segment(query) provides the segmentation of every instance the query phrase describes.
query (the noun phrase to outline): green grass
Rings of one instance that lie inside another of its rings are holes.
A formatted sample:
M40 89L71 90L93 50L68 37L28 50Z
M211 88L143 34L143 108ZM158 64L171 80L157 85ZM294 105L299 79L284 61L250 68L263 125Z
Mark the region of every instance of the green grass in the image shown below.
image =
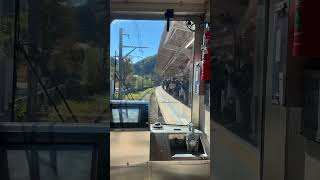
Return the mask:
M105 115L104 111L106 110L106 104L107 100L108 100L106 96L99 95L95 95L85 100L67 100L68 103L73 113L76 117L79 122L91 122L97 119L98 116ZM73 122L72 116L71 115L66 106L62 101L57 107L58 108L60 113L63 117L65 120L65 122ZM156 88L149 88L135 93L131 93L132 97L133 96L134 100L140 100L146 95L153 92ZM49 109L48 121L51 122L61 122L61 121L53 106L50 106ZM125 98L128 99L128 97Z
M132 97L134 100L140 100L148 93L149 93L153 92L155 88L148 88L142 91L132 93L128 94L128 96L124 97L128 100L129 100L129 96L131 100Z
M98 115L102 115L106 108L106 104L107 98L104 96L98 95L90 97L88 100L83 101L67 100L68 103L73 113L80 122L90 122L96 119ZM62 115L68 122L73 121L72 117L70 113L64 103L60 103L57 107ZM50 106L48 120L51 121L60 121L60 119L58 115L55 111L54 107Z

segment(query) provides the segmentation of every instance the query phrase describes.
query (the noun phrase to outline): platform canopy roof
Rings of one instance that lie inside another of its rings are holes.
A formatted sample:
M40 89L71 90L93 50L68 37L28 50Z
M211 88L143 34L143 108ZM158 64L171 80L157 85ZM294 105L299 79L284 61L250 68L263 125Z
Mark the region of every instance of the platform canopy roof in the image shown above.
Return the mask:
M175 15L175 20L182 20L191 19L188 17L199 17L208 14L209 4L209 0L111 0L111 15L113 19L147 19L151 20L156 19L161 20L165 20L164 12L165 13L167 9L174 9ZM157 73L161 75L168 76L178 75L177 73L183 74L187 71L190 64L190 59L192 59L192 55L193 43L189 43L193 40L193 32L188 29L184 21L173 21L171 24L170 31L166 33L166 26L165 28L162 37L158 54L156 68Z
M169 32L167 32L165 28L162 36L158 53L156 65L156 72L162 76L169 77L185 75L186 72L188 72L193 56L194 32L187 28L185 21L172 21Z

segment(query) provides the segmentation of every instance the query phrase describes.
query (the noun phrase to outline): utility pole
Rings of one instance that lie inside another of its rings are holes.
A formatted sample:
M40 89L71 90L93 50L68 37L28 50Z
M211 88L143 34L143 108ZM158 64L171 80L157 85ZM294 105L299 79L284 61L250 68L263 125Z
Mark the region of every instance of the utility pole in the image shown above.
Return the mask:
M123 49L123 28L120 28L119 33L119 58L118 56L119 60L119 82L120 80L119 85L119 96L118 94L119 99L122 99L122 85L121 81L123 81L123 56L122 58L123 52L122 53Z
M113 82L114 80L113 87L114 85L113 90L113 98L115 98L116 86L117 79L116 81L117 77L117 53L115 50L114 63L114 67Z
M128 57L134 50L138 49L149 48L147 47L131 46L127 46L123 45L123 36L125 35L129 36L129 34L124 34L124 32L123 28L120 28L119 31L119 58L119 81L120 79L119 86L119 99L123 99L122 88L124 88L122 84L125 84L125 80L126 78L124 73L125 71L125 66L124 59ZM132 48L132 50L125 55L123 57L123 48Z

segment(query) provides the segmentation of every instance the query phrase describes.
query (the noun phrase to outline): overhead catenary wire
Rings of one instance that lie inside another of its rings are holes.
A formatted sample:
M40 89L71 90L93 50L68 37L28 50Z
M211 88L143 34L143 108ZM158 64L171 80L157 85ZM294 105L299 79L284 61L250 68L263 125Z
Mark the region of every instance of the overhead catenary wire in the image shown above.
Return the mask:
M53 85L55 89L58 93L61 98L67 109L71 115L72 119L76 122L79 122L77 118L74 114L69 104L66 99L66 98L58 86L57 81L56 79L52 78L54 76L50 75L48 67L46 65L47 70L47 74L48 73L50 78L53 83Z
M13 60L14 62L13 77L12 98L12 102L11 121L15 121L15 109L16 93L17 75L16 68L17 70L16 63L17 59L19 56L19 52L21 52L24 58L27 62L32 72L35 76L40 85L43 90L44 93L47 97L49 101L54 107L55 110L62 122L64 122L65 121L59 110L57 106L51 97L36 69L35 65L33 65L32 61L29 56L24 46L25 45L26 45L20 38L20 1L16 0L15 11L15 19L14 40L14 56ZM79 122L78 121L76 117L72 111L70 106L67 101L65 97L59 88L57 84L57 80L54 79L50 74L47 66L46 65L46 69L50 79L55 89L58 93L64 103L72 118L75 122Z
M28 55L24 47L20 44L18 44L17 47L22 53L27 62L28 63L31 70L33 74L34 74L43 90L49 101L54 107L55 110L62 122L66 122L65 121L59 110L57 106L49 94L45 86L37 72L36 68L34 66L31 61L31 60Z
M142 42L141 33L138 22L136 21L134 21L136 32L137 41L139 46L142 46ZM144 52L142 48L139 48L139 51L142 53L140 54L144 54Z
M125 82L122 81L118 75L115 75L116 79L120 82L118 83L121 83L123 87L127 90L128 90L127 85L126 86ZM130 100L134 100L134 99L131 93L129 91L129 95L125 94L128 98Z
M128 34L127 37L131 46L133 47L134 46L132 41L130 37L130 34ZM128 57L133 57L131 56L130 56Z

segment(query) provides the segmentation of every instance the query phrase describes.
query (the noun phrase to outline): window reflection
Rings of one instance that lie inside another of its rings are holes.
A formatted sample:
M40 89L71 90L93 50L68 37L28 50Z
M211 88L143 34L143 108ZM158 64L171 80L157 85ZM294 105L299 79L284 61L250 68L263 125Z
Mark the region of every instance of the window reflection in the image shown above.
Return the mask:
M10 180L30 180L34 178L35 172L40 176L40 179L55 180L91 180L92 150L62 151L61 150L57 151L53 150L53 151L24 150L11 150L7 152L8 158L8 164L9 174Z
M259 60L257 59L256 38L257 34L256 32L257 20L256 16L257 4L257 0L247 0L249 1L234 2L232 6L224 7L225 11L221 11L217 14L214 32L216 32L214 44L215 56L213 60L213 67L214 71L212 91L213 95L213 113L214 120L220 123L241 137L253 144L258 144L260 124L257 114L260 105L257 98L260 73L258 69ZM240 7L235 10L230 7Z
M14 31L14 1L0 0L0 121L3 121L9 118L10 114L10 109L12 89L11 90L12 84L12 80L13 58L13 53Z
M112 109L113 121L113 123L121 123L119 122L128 123L137 123L139 122L139 118L140 110L138 109L124 108L120 108L122 109Z
M107 78L106 71L105 41L106 37L105 14L100 1L94 0L68 0L58 1L54 0L40 1L36 1L20 0L19 37L19 46L17 59L16 74L17 75L15 96L15 121L44 122L97 122L104 121L106 117L107 100L106 91Z

